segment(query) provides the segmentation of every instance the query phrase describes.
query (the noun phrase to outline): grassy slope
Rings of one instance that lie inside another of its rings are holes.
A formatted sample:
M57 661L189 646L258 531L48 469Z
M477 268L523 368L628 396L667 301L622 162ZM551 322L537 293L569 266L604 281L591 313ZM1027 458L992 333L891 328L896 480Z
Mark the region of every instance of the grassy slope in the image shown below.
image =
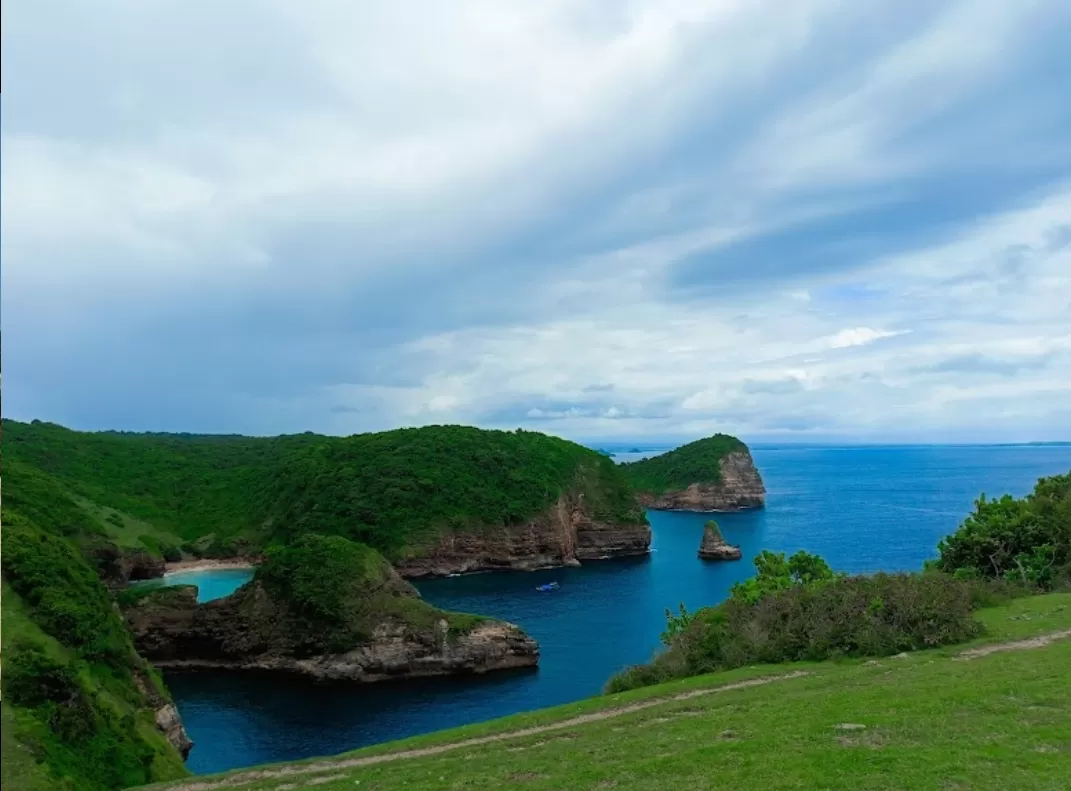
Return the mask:
M593 515L613 521L644 521L624 474L608 458L574 443L532 432L502 432L455 426L434 426L336 438L308 434L269 438L75 432L53 424L4 421L4 462L22 468L24 481L45 473L51 484L74 496L92 517L93 526L128 546L137 546L145 534L167 543L177 535L185 539L243 537L257 544L290 540L306 531L340 535L369 544L393 559L444 530L518 524L542 511L566 491L582 492Z
M159 778L177 778L187 774L181 759L156 729L152 710L131 705L132 693L125 680L98 664L80 662L78 655L41 630L30 616L22 599L4 582L2 594L3 656L13 657L12 647L31 643L60 664L79 668L78 679L83 692L92 697L95 709L105 710L115 718L133 717L135 730L142 741L153 749L151 776ZM95 788L89 776L80 774L82 766L31 710L15 705L6 696L2 703L2 761L0 765L0 786L17 791L55 791L59 789L79 790ZM49 770L50 766L63 766L64 780ZM48 754L43 764L36 756L43 750Z
M637 490L659 494L672 490L683 489L694 483L716 483L720 481L720 459L732 452L747 451L747 446L734 436L718 434L682 446L672 451L650 458L620 465Z
M898 659L755 667L689 679L365 749L330 760L290 765L307 773L274 774L268 766L252 777L232 772L224 788L266 791L287 782L292 789L471 789L513 787L529 789L643 789L660 788L789 789L1009 789L1066 790L1071 773L1071 687L1066 680L1071 661L1071 638L1039 648L999 652L967 661L953 659L968 646L920 652ZM1071 629L1071 594L1050 594L980 611L989 633L977 645L1006 642ZM435 754L356 766L353 761L408 750L434 748L488 736L501 738L493 743L463 745ZM566 722L575 716L611 713L626 705L657 700L657 705L585 723ZM747 680L787 675L796 670L808 675L778 679L766 685L695 694ZM518 733L522 728L557 726L543 733ZM840 730L842 723L866 725L864 730ZM202 776L197 787L209 791L215 784Z

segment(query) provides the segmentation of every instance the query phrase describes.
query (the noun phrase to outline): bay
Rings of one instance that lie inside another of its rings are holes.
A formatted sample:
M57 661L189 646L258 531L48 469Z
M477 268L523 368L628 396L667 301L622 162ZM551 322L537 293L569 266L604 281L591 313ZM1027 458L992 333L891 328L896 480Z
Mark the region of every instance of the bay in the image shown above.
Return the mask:
M706 514L649 512L654 536L650 557L586 564L583 568L473 575L418 583L424 598L441 607L490 615L519 624L541 643L540 669L465 679L443 679L364 686L318 683L287 677L204 672L167 674L166 678L195 745L187 765L198 774L242 766L322 755L597 695L608 677L624 666L647 660L657 648L666 610L682 602L691 609L721 601L733 583L751 575L751 559L762 549L788 552L803 549L823 555L835 569L846 571L915 570L935 554L937 541L959 525L979 493L1025 495L1038 477L1071 470L1071 446L944 446L844 447L756 446L752 451L769 491L765 510L715 516L728 540L743 547L744 560L736 563L703 563L696 556ZM535 586L554 580L561 584L555 592L538 592Z

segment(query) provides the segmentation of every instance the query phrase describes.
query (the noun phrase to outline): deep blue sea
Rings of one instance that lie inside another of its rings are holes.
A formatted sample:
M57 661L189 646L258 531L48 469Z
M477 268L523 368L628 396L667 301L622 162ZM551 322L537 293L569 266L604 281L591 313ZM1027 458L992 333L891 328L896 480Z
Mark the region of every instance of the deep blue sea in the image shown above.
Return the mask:
M706 564L695 557L706 515L652 512L653 550L649 558L592 563L578 569L474 575L419 583L425 599L444 608L488 614L519 624L541 643L540 669L465 680L435 680L362 686L222 673L169 673L166 677L195 746L188 760L189 769L202 774L253 764L316 756L570 701L597 694L608 677L623 666L647 660L657 648L666 610L682 602L691 609L721 601L733 583L752 574L751 558L761 549L790 552L801 548L824 556L835 569L853 572L918 569L934 553L938 539L958 527L978 493L1024 495L1039 476L1071 471L1071 446L755 447L752 452L768 488L767 506L763 511L715 516L728 540L743 547L743 562ZM558 580L561 589L551 593L537 592L536 585ZM216 594L241 583L232 578Z

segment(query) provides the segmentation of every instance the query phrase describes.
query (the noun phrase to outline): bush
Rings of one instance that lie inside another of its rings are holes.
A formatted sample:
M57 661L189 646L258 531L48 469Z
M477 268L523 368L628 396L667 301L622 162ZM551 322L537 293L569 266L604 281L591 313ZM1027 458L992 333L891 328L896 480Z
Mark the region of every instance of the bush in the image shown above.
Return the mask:
M9 512L4 508L4 544L2 558L4 577L30 608L33 618L43 630L88 659L104 661L119 669L127 667L133 650L125 625L113 608L111 597L95 571L69 541L41 530L19 514Z
M803 551L799 551L786 560L784 554L763 550L753 561L756 568L756 575L743 582L735 584L731 591L732 598L753 603L768 594L798 586L817 585L834 579L836 575L823 558Z
M820 578L812 582L794 584L758 596L735 595L720 605L696 611L664 652L647 665L629 668L611 679L606 690L616 691L677 678L754 664L822 660L841 657L880 656L966 641L979 635L982 627L972 616L975 594L973 584L942 574L929 573Z
M5 654L3 683L6 700L17 705L28 706L37 706L49 701L61 702L72 698L77 690L76 674L71 666L57 661L48 656L38 647L26 644L15 644Z
M1032 493L1019 500L1008 495L995 500L988 500L983 493L975 503L975 510L966 519L957 531L940 542L937 567L949 573L989 578L1007 578L1043 589L1052 589L1066 579L1066 569L1071 563L1071 473L1039 479Z

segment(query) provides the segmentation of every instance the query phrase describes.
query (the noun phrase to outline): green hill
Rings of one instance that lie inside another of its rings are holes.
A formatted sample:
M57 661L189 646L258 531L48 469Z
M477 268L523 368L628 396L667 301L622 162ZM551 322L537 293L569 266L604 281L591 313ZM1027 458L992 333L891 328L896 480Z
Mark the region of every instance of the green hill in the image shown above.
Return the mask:
M649 458L621 465L635 488L639 491L661 494L668 491L684 489L695 483L721 483L721 460L731 453L748 451L747 445L737 438L726 434L715 435L686 444L669 452Z
M22 506L34 491L50 487L80 505L80 531L159 554L162 548L179 541L208 554L229 555L243 542L254 549L288 541L306 532L343 536L368 544L391 559L445 531L519 524L548 508L563 493L582 494L592 515L609 521L644 522L624 474L610 459L577 444L534 432L489 431L459 426L430 426L337 438L307 434L267 438L73 431L54 424L3 421L4 461L17 479L10 486Z
M170 703L168 692L153 669L137 655L111 595L74 544L9 507L9 497L3 501L3 590L2 595L3 717L3 788L24 791L67 788L71 791L104 791L186 774L179 753L155 727L155 712Z
M160 786L167 789L259 791L337 791L357 789L496 789L503 788L638 791L664 787L769 791L819 788L834 791L946 791L950 789L1066 791L1071 771L1071 691L1066 672L1071 663L1071 594L1049 594L979 611L988 635L964 646L923 651L885 659L748 667L599 698L374 747L326 759L262 767Z

